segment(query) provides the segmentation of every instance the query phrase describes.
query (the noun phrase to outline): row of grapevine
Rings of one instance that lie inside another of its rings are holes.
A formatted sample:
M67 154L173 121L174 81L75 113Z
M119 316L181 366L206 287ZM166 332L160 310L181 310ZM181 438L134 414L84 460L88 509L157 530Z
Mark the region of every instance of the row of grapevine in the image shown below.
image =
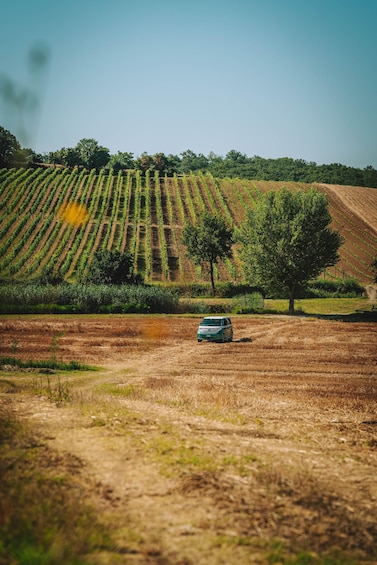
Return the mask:
M89 174L85 176L82 186L80 204L84 205L89 214L89 221L84 225L78 224L68 225L64 226L71 235L70 240L71 244L68 248L65 254L61 269L68 279L75 273L80 273L80 261L83 261L85 268L85 259L88 260L89 254L85 254L87 249L86 245L86 241L93 222L92 218L95 212L97 203L94 192L94 188L98 180L93 169Z
M143 267L143 260L141 252L141 246L143 238L145 234L145 227L141 225L142 201L142 180L140 171L137 171L136 176L136 181L132 191L133 208L130 217L130 221L132 217L132 224L127 225L129 230L131 228L132 235L129 249L135 260L135 274Z
M164 222L161 193L160 181L159 176L156 170L155 177L155 203L158 229L160 254L161 258L161 262L162 274L164 280L168 280L169 275L168 256L168 250L166 241L165 237Z
M90 219L85 227L79 250L79 256L75 255L75 259L72 262L69 275L72 275L74 271L71 269L76 259L75 271L80 278L85 273L89 265L92 256L98 248L101 239L105 221L104 213L106 208L107 198L108 193L107 191L108 185L105 184L105 175L102 169L97 177L95 177L92 187L92 194L88 210Z
M43 198L42 214L44 217L44 225L38 235L33 240L24 257L24 268L19 271L20 275L31 275L35 272L36 267L40 270L47 266L51 259L65 254L69 235L65 225L58 220L60 210L64 207L68 199L76 199L78 187L77 178L77 169L73 175L65 174L57 175L55 190L48 191L42 190L45 194ZM35 257L38 257L38 263L35 262Z
M26 263L29 256L32 256L35 247L40 240L48 224L49 206L57 197L64 198L65 190L60 191L54 190L57 177L54 172L47 183L38 185L38 190L42 195L38 209L32 214L27 214L25 210L22 206L18 206L10 213L13 223L4 238L6 242L6 246L8 250L2 263L2 270L11 275L22 275ZM30 183L26 186L23 184L14 188L16 191L32 193ZM33 255L33 264L38 267L38 261L40 257ZM33 268L29 269L28 275L33 272ZM63 171L62 178L67 176Z
M145 278L149 281L151 277L152 269L152 257L153 251L152 246L151 223L151 193L150 174L150 170L146 171L144 188L145 196L144 208L145 218Z
M118 190L121 191L119 199L120 199L119 210L118 215L116 219L119 221L119 225L118 236L115 248L123 252L128 248L127 228L130 211L131 202L132 186L132 176L130 172L128 172L126 180L123 185L123 178L118 180Z
M6 280L35 278L47 267L63 274L68 281L76 279L86 272L96 249L113 249L133 253L135 260L135 272L141 272L147 281L195 281L207 279L206 274L188 259L182 241L182 232L185 224L197 222L204 210L220 212L227 221L236 227L244 220L246 213L264 192L286 186L294 189L308 190L313 186L327 193L334 227L340 231L346 241L340 251L341 261L328 273L350 275L366 283L374 280L370 265L377 255L377 226L365 223L362 216L368 214L368 208L357 214L342 200L340 191L336 192L320 185L307 185L302 183L279 183L275 181L252 181L236 179L217 179L207 174L191 174L162 178L149 172L143 177L140 172L116 173L45 167L38 169L0 169L0 278ZM242 271L236 244L233 258L217 265L217 276L223 280L242 280ZM88 218L82 225L66 221L60 211L73 201L87 210ZM376 198L375 211L377 208L377 191L368 192L368 207ZM357 197L362 198L362 189L358 189ZM357 211L363 206L360 199Z
M171 178L170 180L165 174L164 183L164 188L166 200L167 212L167 223L170 227L170 233L171 240L167 242L169 246L168 258L169 270L169 279L174 280L177 278L184 280L184 275L183 266L179 250L179 246L180 234L178 234L177 229L176 215L174 212Z
M119 214L120 196L120 186L122 182L122 176L119 170L116 180L116 182L114 178L115 185L111 199L109 203L110 212L108 213L111 224L111 228L110 229L106 247L109 250L115 247L114 243L115 239L116 229L117 231L118 221L111 221L112 218L117 218Z
M70 234L68 244L66 248L66 252L61 254L60 257L54 258L54 262L52 265L56 272L61 271L64 275L72 273L75 265L74 259L78 254L78 250L81 243L81 237L82 229L80 225L74 225L67 230ZM78 201L84 208L89 210L88 203L91 192L91 188L94 181L95 171L93 170L88 174L83 171L78 180L79 189L78 193L80 197Z
M182 243L181 238L183 227L189 218L187 209L184 204L184 197L180 183L180 179L175 173L173 179L169 179L168 185L169 187L169 194L172 204L173 211L175 211L174 216L174 224L173 228L176 236L176 241L178 241L178 253L180 260L180 264L181 280L193 280L197 275L197 268L189 261L185 255L185 249ZM170 278L174 278L173 274Z

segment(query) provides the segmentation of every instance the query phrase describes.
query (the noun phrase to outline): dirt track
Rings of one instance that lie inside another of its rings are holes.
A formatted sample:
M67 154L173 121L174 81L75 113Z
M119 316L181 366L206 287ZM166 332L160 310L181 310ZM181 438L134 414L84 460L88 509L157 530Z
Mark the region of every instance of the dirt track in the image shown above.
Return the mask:
M96 557L99 563L231 564L268 563L278 539L289 554L305 550L319 556L340 550L364 563L376 563L377 517L377 325L305 318L271 317L234 317L234 342L230 344L198 344L195 339L198 318L158 317L50 317L1 319L1 355L15 355L24 359L56 357L101 366L101 371L64 376L70 388L70 401L59 408L44 395L31 394L19 384L48 377L25 374L2 373L0 401L12 406L20 416L36 425L49 448L78 457L94 488L83 487L83 493L110 527L115 541L114 551ZM20 394L10 394L10 382L20 386Z

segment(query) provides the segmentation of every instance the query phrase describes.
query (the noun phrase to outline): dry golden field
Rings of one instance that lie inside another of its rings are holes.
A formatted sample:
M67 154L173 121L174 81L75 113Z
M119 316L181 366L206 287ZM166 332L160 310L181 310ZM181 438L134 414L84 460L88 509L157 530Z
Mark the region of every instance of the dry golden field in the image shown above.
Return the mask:
M87 563L118 564L216 565L220 564L377 564L377 324L305 317L233 316L234 341L228 344L196 343L196 331L199 318L170 316L40 316L36 318L8 316L0 318L1 354L25 359L72 359L101 368L96 371L60 374L18 371L5 366L0 374L0 406L31 428L37 438L32 453L43 453L46 469L55 476L67 476L76 486L76 496L95 509L96 516L111 536L111 544L86 556Z

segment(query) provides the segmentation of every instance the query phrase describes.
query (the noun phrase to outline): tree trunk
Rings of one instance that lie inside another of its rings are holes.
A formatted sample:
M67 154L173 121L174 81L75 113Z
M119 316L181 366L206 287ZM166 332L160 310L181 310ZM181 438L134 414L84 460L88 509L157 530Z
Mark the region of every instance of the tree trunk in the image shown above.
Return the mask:
M289 315L294 315L295 311L294 306L295 297L294 294L294 288L292 288L290 289L289 306Z
M214 263L210 262L210 275L211 279L212 293L214 297L215 295L215 291L214 274L213 264Z

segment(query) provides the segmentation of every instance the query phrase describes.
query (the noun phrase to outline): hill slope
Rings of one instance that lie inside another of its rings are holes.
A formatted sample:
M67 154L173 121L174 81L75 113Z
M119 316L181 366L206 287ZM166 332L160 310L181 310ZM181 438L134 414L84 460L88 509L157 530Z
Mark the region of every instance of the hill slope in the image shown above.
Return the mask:
M145 178L131 172L126 175L73 169L41 168L37 169L0 169L0 278L22 280L34 278L48 265L63 272L66 279L74 279L85 271L95 250L102 248L132 251L135 258L135 268L144 274L146 281L172 281L189 282L208 279L207 275L185 257L185 249L181 242L182 229L186 221L195 222L203 210L216 210L235 225L239 225L245 218L245 213L262 193L285 186L294 189L308 190L313 186L327 194L334 227L340 231L345 240L340 252L342 260L328 273L333 276L351 276L365 284L371 283L374 277L369 265L377 255L377 189L287 182L216 179L210 175L188 175L163 179L147 174ZM217 276L222 280L242 281L242 268L235 245L233 260L218 265ZM81 204L89 212L87 221L80 224L74 217L62 218L61 210L72 201Z

